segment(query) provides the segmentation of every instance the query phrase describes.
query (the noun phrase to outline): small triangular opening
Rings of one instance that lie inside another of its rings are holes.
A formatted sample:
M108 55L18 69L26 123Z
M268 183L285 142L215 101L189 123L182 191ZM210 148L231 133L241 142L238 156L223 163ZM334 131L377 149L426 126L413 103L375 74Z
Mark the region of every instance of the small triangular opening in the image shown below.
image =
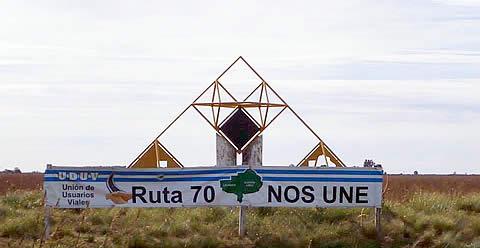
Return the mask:
M276 121L279 116L283 114L286 110L285 107L270 107L266 108L262 108L262 115L265 122L265 126L271 125L274 121Z
M284 103L273 89L274 88L269 87L269 85L266 85L265 90L265 97L268 98L268 102L274 104L284 104Z
M218 83L218 90L217 95L221 96L220 97L220 99L216 98L215 102L235 102L239 100L233 95L232 95L224 85L220 83Z
M246 102L262 102L260 101L262 97L261 96L263 93L263 88L264 88L262 83L261 83L257 85L256 88L251 89L252 91L243 99L242 100Z
M204 119L208 120L208 121L211 125L215 126L215 119L217 115L218 112L217 107L207 106L200 106L196 105L198 106L193 106L194 110L198 114Z

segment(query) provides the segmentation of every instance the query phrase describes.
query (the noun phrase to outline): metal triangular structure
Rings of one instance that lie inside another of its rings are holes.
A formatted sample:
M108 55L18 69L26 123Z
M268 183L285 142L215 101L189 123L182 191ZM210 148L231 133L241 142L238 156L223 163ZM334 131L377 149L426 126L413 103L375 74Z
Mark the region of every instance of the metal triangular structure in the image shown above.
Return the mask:
M328 167L328 158L338 167L345 167L345 165L340 159L306 123L248 63L241 55L223 72L189 105L174 119L134 161L129 165L129 168L155 168L159 166L160 158L167 162L169 167L183 167L181 163L164 147L157 140L190 108L195 109L209 124L218 134L226 139L235 149L238 153L242 153L255 138L262 134L265 129L281 114L286 110L290 110L297 119L317 138L319 142L300 162L297 166L308 166L311 160L315 167L320 156L324 155L326 164ZM262 82L242 101L238 101L219 80L239 61L245 63ZM244 111L258 126L259 130L241 147L236 147L232 141L222 132L220 127L239 109ZM198 102L212 87L213 87L211 102ZM211 119L199 110L200 107L210 107L212 114ZM220 118L220 113L222 108L231 110L230 114L226 116L222 121ZM270 108L279 108L281 110L273 116L268 114ZM220 91L226 93L231 100L225 102L220 95ZM250 109L258 109L259 113L258 118L254 118L253 114L248 111ZM252 97L257 91L261 91L258 101ZM276 97L280 102L270 102L271 95ZM154 154L152 149L158 151ZM151 154L157 155L155 157Z
M135 166L130 166L137 168L158 168L162 167L162 163L166 162L166 167L168 168L183 167L183 165L157 140L153 141L139 156L134 163Z

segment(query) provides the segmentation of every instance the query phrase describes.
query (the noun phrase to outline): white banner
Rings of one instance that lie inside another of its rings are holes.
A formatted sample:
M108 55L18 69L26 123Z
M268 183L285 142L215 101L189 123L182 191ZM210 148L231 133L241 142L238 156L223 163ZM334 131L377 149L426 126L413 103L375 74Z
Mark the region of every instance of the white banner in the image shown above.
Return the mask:
M381 207L383 173L382 169L368 168L322 168L300 167L271 166L253 167L200 167L186 168L130 169L118 167L60 167L52 166L45 171L44 186L47 197L47 206L54 206L61 208L142 207L182 207L205 206L240 206L267 207Z

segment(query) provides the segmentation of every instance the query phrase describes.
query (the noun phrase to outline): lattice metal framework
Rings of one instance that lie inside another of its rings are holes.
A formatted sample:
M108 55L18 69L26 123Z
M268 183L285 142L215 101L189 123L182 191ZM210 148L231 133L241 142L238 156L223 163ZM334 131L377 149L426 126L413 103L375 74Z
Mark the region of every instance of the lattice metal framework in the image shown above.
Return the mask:
M317 166L319 157L323 155L327 166L328 162L327 156L337 167L345 167L344 163L335 154L311 128L306 123L277 93L251 66L241 55L188 106L157 136L131 163L128 167L143 168L154 168L159 167L162 162L166 161L168 167L184 167L158 140L188 109L193 108L203 117L216 132L227 140L235 149L237 153L241 153L258 136L281 114L288 109L318 140L318 144L301 160L297 166L308 166L310 162ZM239 61L245 63L262 82L242 101L238 101L224 86L220 81L221 77L228 71ZM248 141L241 147L237 147L228 136L222 130L222 125L229 120L237 111L242 111L257 125L258 129L255 134L248 137ZM257 121L249 112L245 110L251 108L258 108L259 112L260 121ZM210 102L198 102L212 87L213 91ZM199 107L211 107L212 119L207 118L207 116L199 110ZM225 92L234 101L222 101L220 91ZM280 111L272 117L268 115L270 108L280 108ZM220 115L222 108L224 111L230 109L230 114L226 116L223 120L220 120ZM280 102L276 103L270 101L269 95L274 94ZM258 101L252 97L258 90L260 92Z

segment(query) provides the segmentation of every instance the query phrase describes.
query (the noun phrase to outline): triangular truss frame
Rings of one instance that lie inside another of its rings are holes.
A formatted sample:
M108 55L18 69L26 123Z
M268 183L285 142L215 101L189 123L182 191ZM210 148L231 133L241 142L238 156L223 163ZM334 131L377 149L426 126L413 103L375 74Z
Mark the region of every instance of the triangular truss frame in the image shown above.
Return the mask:
M187 110L191 108L195 109L219 135L225 138L235 149L238 153L242 153L255 138L262 134L265 129L281 114L287 109L291 111L294 115L319 141L317 145L299 162L297 166L308 166L311 162L316 167L320 156L324 155L327 168L328 164L327 156L334 163L336 167L344 167L346 166L313 130L277 93L250 65L241 55L224 71L190 104L141 152L130 164L129 168L136 167L145 168L144 157L147 157L152 148L157 149L157 162L155 167L159 167L159 159L168 160L168 167L184 167L158 140ZM242 147L236 147L233 143L220 129L224 122L228 120L233 113L238 109L247 109L250 108L258 108L260 115L260 121L255 120L248 111L244 111L255 123L259 127L259 131ZM238 101L224 86L220 81L223 75L227 72L239 61L244 62L262 82L242 101ZM199 102L197 101L213 87L211 102ZM212 118L211 120L203 113L199 109L199 107L210 107L212 112ZM268 121L268 113L270 108L281 108L281 110ZM231 109L231 112L222 120L220 120L220 112L222 108ZM234 101L222 101L220 91L221 88ZM280 101L280 103L274 103L270 102L269 94L274 94ZM255 101L252 97L256 91L260 91L259 101ZM161 149L163 157L159 157L158 149ZM265 109L265 114L262 114L262 109Z

